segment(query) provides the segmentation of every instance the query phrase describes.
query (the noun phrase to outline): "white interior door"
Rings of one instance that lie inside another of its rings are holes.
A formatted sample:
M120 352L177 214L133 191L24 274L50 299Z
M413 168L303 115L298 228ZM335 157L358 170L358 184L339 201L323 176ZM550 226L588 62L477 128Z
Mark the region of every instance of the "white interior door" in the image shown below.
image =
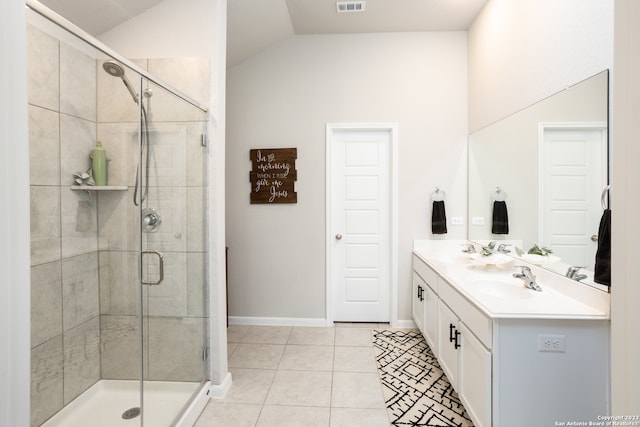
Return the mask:
M607 151L606 130L599 128L579 128L573 127L565 129L545 129L543 137L542 158L542 208L541 243L554 249L554 254L562 258L564 262L593 269L597 244L598 227L602 211L600 195L607 182L606 173Z
M330 137L331 150L330 169L330 225L328 229L330 250L331 300L333 321L386 322L390 320L391 259L390 182L390 161L391 133L390 129L372 130L344 130L332 130Z

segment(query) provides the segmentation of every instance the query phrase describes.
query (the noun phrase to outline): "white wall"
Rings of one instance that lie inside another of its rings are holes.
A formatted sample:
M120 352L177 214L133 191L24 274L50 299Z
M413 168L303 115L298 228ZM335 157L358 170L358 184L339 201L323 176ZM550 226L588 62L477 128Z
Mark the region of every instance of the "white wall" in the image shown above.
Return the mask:
M202 56L213 57L219 28L216 24L216 1L198 0L166 0L130 20L98 36L101 41L121 54L128 57L163 57L170 56L179 57Z
M469 130L473 132L556 92L613 66L613 0L490 0L469 30Z
M0 70L0 156L0 284L0 427L28 427L30 418L29 392L30 388L30 304L29 181L26 45L26 26L24 2L20 0L10 0L0 2L0 56L6 59Z
M224 214L225 168L225 134L226 4L225 0L167 0L100 36L100 41L127 58L186 57L208 58L211 62L211 93L202 99L199 94L189 94L186 88L177 88L209 107L210 121L208 130L209 142L209 180L210 184L209 203L210 264L209 277L211 360L211 379L214 384L222 384L227 376L225 264L225 218Z
M231 316L317 320L325 316L325 123L396 122L399 126L399 168L398 311L400 320L410 320L410 280L412 240L430 238L430 195L436 185L447 192L447 216L466 216L466 178L467 92L466 33L462 32L294 36L228 70L227 85L227 242L230 248L229 269L229 311ZM298 147L296 188L299 203L288 205L249 205L249 149ZM466 226L449 226L448 238L465 238Z
M612 413L621 415L640 414L640 367L637 356L640 352L640 287L638 271L640 224L638 220L640 177L638 162L640 158L640 145L638 141L638 121L640 117L640 20L640 3L636 0L615 0L615 72L613 88L612 131L612 186L611 195L612 217L612 377Z

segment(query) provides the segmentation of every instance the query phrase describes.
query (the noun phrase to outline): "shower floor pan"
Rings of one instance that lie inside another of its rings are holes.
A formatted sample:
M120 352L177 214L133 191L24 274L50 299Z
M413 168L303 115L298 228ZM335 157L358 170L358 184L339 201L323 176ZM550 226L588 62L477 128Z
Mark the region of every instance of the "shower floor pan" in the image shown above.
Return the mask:
M129 419L123 419L123 414L128 410L140 406L139 381L100 380L90 388L42 425L42 427L128 427L139 426L142 415ZM168 427L186 405L191 397L199 387L201 383L171 382L153 382L144 383L145 391L144 427Z

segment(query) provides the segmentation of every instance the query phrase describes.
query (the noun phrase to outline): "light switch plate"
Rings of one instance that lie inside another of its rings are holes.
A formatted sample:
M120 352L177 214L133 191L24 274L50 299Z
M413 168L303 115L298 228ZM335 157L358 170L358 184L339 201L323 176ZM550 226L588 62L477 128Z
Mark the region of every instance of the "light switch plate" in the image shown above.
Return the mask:
M484 217L472 217L472 225L484 225Z
M456 216L451 218L451 224L454 225L463 225L464 223L463 217Z

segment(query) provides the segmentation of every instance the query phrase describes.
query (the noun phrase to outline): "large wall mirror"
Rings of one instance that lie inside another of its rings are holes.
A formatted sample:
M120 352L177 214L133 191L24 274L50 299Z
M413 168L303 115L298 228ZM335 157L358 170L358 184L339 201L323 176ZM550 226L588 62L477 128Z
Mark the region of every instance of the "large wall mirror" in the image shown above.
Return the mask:
M534 245L551 248L553 257L548 257L549 262L540 263L546 268L565 276L570 266L583 267L578 278L582 282L605 290L609 288L593 282L598 230L603 211L608 202L608 70L598 74L470 135L469 140L469 240L480 242L507 240L520 242L525 252ZM508 227L493 229L494 201L503 201L508 215ZM505 234L494 234L498 230Z

